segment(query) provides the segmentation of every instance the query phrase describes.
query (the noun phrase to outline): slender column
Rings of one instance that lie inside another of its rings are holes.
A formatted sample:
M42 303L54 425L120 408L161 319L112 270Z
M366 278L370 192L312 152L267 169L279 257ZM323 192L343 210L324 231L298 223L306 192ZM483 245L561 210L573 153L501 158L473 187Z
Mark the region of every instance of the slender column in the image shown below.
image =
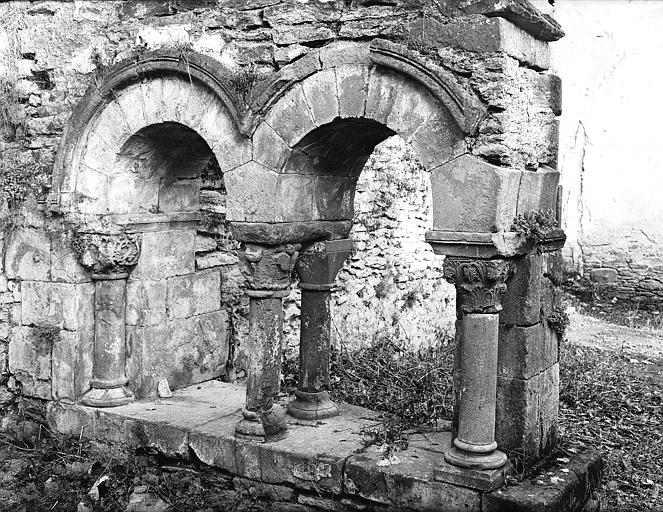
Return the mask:
M513 263L506 260L485 260L447 257L444 266L444 277L456 287L461 327L460 346L456 356L460 358L460 375L457 393L458 431L451 447L445 454L446 461L456 466L474 469L494 469L503 466L508 458L504 453L496 449L495 430L499 312L502 308L500 301L502 293L506 291L506 281L514 269Z
M283 329L283 319L282 298L289 294L291 273L298 255L299 245L264 246L253 244L244 244L240 256L248 287L246 292L250 299L249 320L249 333L245 349L248 360L247 377L246 405L242 411L243 418L235 427L235 437L262 442L269 435L273 435L285 428L284 422L276 417L272 408L275 395L278 391L281 365Z
M331 336L331 321L330 304L331 290L338 272L353 249L352 242L347 239L314 243L300 255L295 268L300 280L299 286L302 290L301 301L301 324L299 357L300 363L299 388L295 391L296 399L290 403L287 410L290 415L298 419L311 420L332 417L338 414L338 408L329 397L329 355Z
M95 284L95 313L92 388L83 395L81 402L86 405L98 407L113 407L133 402L133 395L127 387L128 381L125 368L126 356L125 340L126 332L126 283L130 270L137 264L140 253L140 235L110 235L84 234L78 236L77 247L81 264L90 270Z

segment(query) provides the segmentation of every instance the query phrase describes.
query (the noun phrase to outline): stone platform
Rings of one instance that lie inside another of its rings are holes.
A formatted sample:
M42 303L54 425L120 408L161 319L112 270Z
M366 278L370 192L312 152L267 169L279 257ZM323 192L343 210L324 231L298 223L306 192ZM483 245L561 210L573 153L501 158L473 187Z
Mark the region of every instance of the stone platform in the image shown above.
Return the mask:
M486 481L499 486L503 480L500 472L476 472L468 478L444 461L443 452L451 443L451 433L443 431L411 433L408 437L408 448L389 460L384 460L378 446L367 446L373 432L382 426L379 414L362 408L341 404L339 416L321 421L301 421L285 416L288 426L285 434L261 444L235 439L234 426L240 419L246 389L241 385L211 381L174 392L173 398L102 409L70 404L50 403L48 410L48 419L51 427L59 432L124 445L130 448L154 448L167 456L187 460L196 459L240 479L243 486L252 485L259 487L265 495L325 510L415 510L420 511L579 510L587 497L587 489L593 488L586 468L597 462L593 459L569 464L569 469L559 474L564 478L555 485L558 494L547 492L558 508L539 508L531 499L537 488L524 491L534 508L513 494L521 485L486 493ZM284 414L286 402L277 405L279 414ZM558 495L566 505L554 499Z

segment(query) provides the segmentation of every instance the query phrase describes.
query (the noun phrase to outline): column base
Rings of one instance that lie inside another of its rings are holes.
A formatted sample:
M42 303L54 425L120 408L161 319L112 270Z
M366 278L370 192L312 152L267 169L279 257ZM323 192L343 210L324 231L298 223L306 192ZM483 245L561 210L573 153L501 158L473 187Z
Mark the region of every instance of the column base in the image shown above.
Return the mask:
M448 463L458 467L478 470L487 469L495 469L500 468L506 464L507 460L507 455L497 449L489 453L477 453L467 452L459 449L454 445L445 452L444 457Z
M92 388L85 393L80 402L84 405L95 407L115 407L125 405L134 402L134 397L132 392L124 386L118 386L120 387L106 388Z
M262 443L266 441L266 434L259 413L242 408L243 419L239 421L235 427L235 437L241 439Z
M315 420L333 417L339 414L338 406L330 399L327 391L313 393L296 390L295 394L297 398L288 404L287 413L294 418L305 420Z

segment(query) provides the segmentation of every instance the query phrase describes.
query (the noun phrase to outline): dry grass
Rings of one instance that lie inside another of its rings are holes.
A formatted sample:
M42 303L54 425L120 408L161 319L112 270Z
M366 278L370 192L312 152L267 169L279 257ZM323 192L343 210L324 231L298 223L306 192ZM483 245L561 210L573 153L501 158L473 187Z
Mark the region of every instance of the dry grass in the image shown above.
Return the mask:
M579 346L566 342L562 347L560 385L560 430L563 447L570 448L586 446L599 450L604 455L605 467L603 486L597 493L604 511L620 511L663 510L663 373L663 360L653 365L618 352Z

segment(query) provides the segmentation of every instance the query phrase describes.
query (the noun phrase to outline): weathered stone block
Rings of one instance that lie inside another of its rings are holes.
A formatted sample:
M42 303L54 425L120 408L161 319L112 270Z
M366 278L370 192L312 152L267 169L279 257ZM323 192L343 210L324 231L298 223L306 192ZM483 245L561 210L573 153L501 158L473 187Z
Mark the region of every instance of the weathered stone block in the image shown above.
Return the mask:
M177 180L171 183L167 184L162 180L162 184L158 194L158 210L161 212L195 211L199 209L200 203L200 180Z
M108 208L110 212L115 214L138 213L147 213L156 211L158 207L160 181L158 177L147 178L133 173L125 172L111 177L108 190Z
M404 83L404 78L399 74L389 70L383 69L373 69L370 74L368 84L368 91L365 110L366 117L386 125L389 114L400 89Z
M502 301L503 309L500 313L500 323L507 325L525 326L537 324L541 319L541 307L543 263L543 256L539 254L530 254L517 260L515 273L507 280L507 291L503 294Z
M491 165L476 157L469 155L463 155L433 170L431 174L431 182L434 217L434 229L444 231L483 232L509 231L516 213L516 204L521 173L517 171L507 170Z
M522 214L533 211L544 210L556 212L557 200L557 189L560 177L560 173L553 169L543 166L541 166L537 171L524 171L520 183L517 207L517 214Z
M368 94L368 67L352 65L341 65L336 68L336 84L338 93L339 105L339 114L341 118L363 118Z
M228 334L228 316L226 311L217 311L183 319L178 319L152 326L127 328L127 359L128 374L132 388L139 397L155 396L158 382L166 377L171 389L175 390L189 385L218 377L224 374L228 355L229 341Z
M534 80L533 87L533 100L534 104L544 108L550 108L556 116L562 115L562 81L559 76L549 73L539 73Z
M197 234L195 238L195 251L197 254L212 251L217 249L217 242L215 238L208 236Z
M318 54L323 68L328 68L335 67L347 64L360 65L370 65L370 48L369 44L360 42L340 41L323 46Z
M274 27L272 33L275 44L282 45L313 41L332 40L335 36L332 30L326 26L306 23L295 25L283 25Z
M16 327L12 329L9 347L9 367L10 371L21 385L23 396L50 400L52 396L51 387L52 365L52 354L54 339L51 332L46 332L42 328Z
M158 279L192 273L195 266L195 234L193 230L184 229L142 233L141 255L138 263L132 273L132 277L136 279Z
M498 377L496 412L496 429L495 436L499 448L507 450L515 450L526 455L540 456L556 437L557 421L559 369L558 363L530 379L525 380L506 377Z
M478 15L474 15L455 20L439 28L435 33L436 46L449 46L475 52L503 52L526 65L538 70L548 69L550 65L550 51L547 43L536 39L526 32L510 22L502 18L488 18Z
M228 191L227 202L227 220L241 222L277 222L275 213L276 207L276 200L275 196L279 174L255 162L251 162L228 172L224 176L225 185Z
M316 127L311 115L304 93L300 84L295 84L286 94L270 111L265 120L283 140L292 148L299 140Z
M37 281L23 281L21 287L22 314L21 323L27 326L63 328L69 330L79 330L94 324L94 285L90 283L71 284L67 283L56 283Z
M226 194L216 190L201 190L200 195L200 210L225 215L226 211Z
M337 94L336 77L336 73L334 69L325 69L307 78L302 84L303 91L314 118L316 125L319 126L329 123L339 116L339 104Z
M94 340L93 323L85 328L78 331L60 331L57 341L53 344L52 359L52 394L54 400L64 400L72 402L85 393L90 387L90 379L92 375L92 359Z
M499 336L498 371L498 376L522 379L530 379L542 371L550 367L558 361L558 342L556 336L541 323L526 327L500 326Z
M602 284L612 284L618 281L619 276L618 272L613 268L598 268L596 269L592 269L590 273L590 279L594 282Z
M274 130L269 124L263 122L257 128L253 136L254 154L254 160L263 166L273 171L280 172L291 153L291 149L281 137Z
M445 511L454 512L480 509L480 492L468 488L445 483L432 481L432 475L442 453L432 451L428 450L410 448L416 450L417 464L406 469L396 465L379 466L378 462L382 459L382 454L373 451L353 456L345 463L344 486L347 492L398 510L438 511L443 502ZM440 446L441 451L447 447Z
M293 501L297 495L296 490L290 487L265 483L240 477L236 477L232 479L235 490L245 491L254 499L260 498L272 501Z
M539 424L541 435L540 443L541 451L545 453L557 443L559 400L559 364L555 364L542 373L542 382L539 411L540 411ZM556 337L553 336L556 342Z
M6 249L4 266L8 279L36 280L45 281L49 279L49 275L51 260L51 242L47 234L43 231L27 228L21 228L16 230L10 238Z
M410 140L414 134L422 128L426 123L429 118L437 114L440 109L439 103L429 94L427 90L409 80L405 80L394 101L388 115L386 123L388 127L396 132L405 140Z
M187 275L170 278L167 282L167 290L166 309L168 318L187 318L192 316L219 310L221 299L220 293L221 277L219 270L206 270Z
M238 264L239 260L237 256L230 253L219 251L215 251L196 257L196 269L201 270L219 266L229 266ZM222 287L224 280L222 277Z
M165 281L161 280L147 280L137 279L132 276L127 282L126 293L126 324L132 326L140 326L157 325L165 322L167 318L166 311L166 294L167 286Z
M62 241L54 238L52 244L51 263L50 276L52 281L70 283L76 283L91 282L91 275L80 265L78 255L73 251L69 245Z

